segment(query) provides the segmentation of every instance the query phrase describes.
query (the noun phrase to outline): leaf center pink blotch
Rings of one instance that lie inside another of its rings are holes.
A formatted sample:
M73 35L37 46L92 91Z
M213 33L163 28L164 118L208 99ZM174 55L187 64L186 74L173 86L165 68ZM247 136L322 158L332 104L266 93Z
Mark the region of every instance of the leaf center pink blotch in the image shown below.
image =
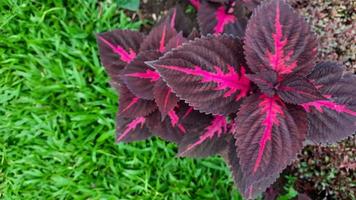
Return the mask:
M117 141L121 141L124 137L126 137L129 132L137 128L137 126L141 124L141 128L143 126L145 122L145 118L143 117L138 117L128 124L127 125L125 131L120 135L121 136L117 138Z
M216 18L217 22L214 28L215 33L222 33L224 31L224 27L228 24L233 23L237 20L236 16L232 15L234 14L229 14L225 12L225 6L221 6L217 9L216 14Z
M219 115L214 118L209 126L205 128L205 131L194 144L188 146L188 148L180 154L182 155L187 152L191 150L197 146L201 144L208 139L212 139L214 136L221 137L221 135L227 131L227 122L225 117L221 115Z
M139 72L137 73L125 74L125 76L132 77L140 78L145 79L152 79L149 81L154 82L158 80L159 80L160 76L156 71L151 70L147 69L146 72L140 73Z
M246 70L241 66L241 76L235 70L233 66L227 65L228 69L228 73L224 73L217 65L214 68L216 72L212 72L204 70L200 67L196 65L193 69L189 69L184 67L159 65L159 67L181 72L190 75L197 76L201 77L201 82L204 83L209 82L213 82L217 84L216 90L227 90L223 97L228 97L232 95L239 90L239 94L236 96L236 100L239 100L247 95L250 89L250 81L245 75Z
M333 110L339 113L346 113L353 116L356 116L356 112L349 109L344 105L341 105L328 100L320 100L318 101L310 102L303 104L302 105L304 109L308 112L311 112L311 107L313 107L317 110L322 113L324 112L323 107L328 109Z
M109 46L112 50L115 53L119 55L121 60L124 62L129 63L136 57L136 53L130 48L128 53L122 46L116 45L116 46L108 41L102 37L99 37L99 39Z
M288 43L287 39L283 40L283 33L282 29L283 27L280 21L280 7L278 2L277 4L275 20L275 31L276 31L272 36L274 40L274 54L267 50L267 56L269 60L269 62L273 70L274 70L280 74L287 74L292 73L293 69L297 67L297 62L295 61L291 63L288 63L293 53L292 49L287 55L284 49Z
M259 106L261 110L261 114L265 114L265 118L262 124L265 128L261 138L259 142L259 148L258 153L253 170L254 174L256 172L260 165L267 142L271 140L272 136L272 130L274 125L278 126L279 124L278 114L282 116L284 115L284 113L281 107L281 106L277 103L282 101L277 96L273 97L268 97L262 94L261 98L264 99L260 102Z

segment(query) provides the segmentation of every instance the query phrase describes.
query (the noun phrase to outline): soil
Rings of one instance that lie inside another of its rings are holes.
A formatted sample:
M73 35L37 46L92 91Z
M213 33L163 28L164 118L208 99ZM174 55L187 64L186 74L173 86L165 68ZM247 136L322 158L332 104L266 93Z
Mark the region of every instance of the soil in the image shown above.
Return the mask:
M330 147L314 146L309 146L304 149L298 160L291 166L286 169L277 184L283 182L283 175L293 175L299 178L295 184L296 189L302 194L306 194L313 199L355 199L356 165L356 136ZM307 0L288 0L297 11L305 16L307 20L312 26L314 31L319 37L319 60L332 60L341 62L346 66L348 71L356 73L356 2L349 0L315 0L311 1ZM187 0L142 0L138 15L132 14L133 18L140 18L154 23L172 7L178 3L186 10L188 6ZM194 11L187 14L194 22L196 17ZM152 24L148 23L143 28L144 31L148 31Z

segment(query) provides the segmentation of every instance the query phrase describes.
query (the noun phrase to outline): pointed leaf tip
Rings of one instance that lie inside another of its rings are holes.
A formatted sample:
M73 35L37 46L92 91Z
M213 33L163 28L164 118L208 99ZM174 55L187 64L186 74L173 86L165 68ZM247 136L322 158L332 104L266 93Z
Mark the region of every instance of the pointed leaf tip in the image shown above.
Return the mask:
M291 72L304 76L310 73L313 68L317 52L317 47L316 38L303 18L298 15L293 9L293 8L284 1L275 0L265 2L255 10L253 15L249 21L247 26L244 49L247 62L252 71L256 73L261 71L270 69L276 71L280 77L291 73ZM266 30L273 30L271 31L264 31Z
M135 58L137 54L141 44L144 38L144 35L140 33L135 31L123 30L115 30L110 32L100 33L97 36L97 41L99 48L99 52L101 61L108 73L111 79L115 79L119 77L119 73L123 70L125 66L129 63Z
M270 97L263 95L254 94L246 99L237 115L237 120L234 132L234 136L236 140L236 150L237 154L240 159L241 168L245 181L246 188L250 190L255 190L254 184L265 180L269 180L271 174L278 174L297 157L297 153L303 148L303 142L306 138L307 126L306 116L305 112L296 106L286 105L282 102L278 96ZM269 185L263 185L265 190Z

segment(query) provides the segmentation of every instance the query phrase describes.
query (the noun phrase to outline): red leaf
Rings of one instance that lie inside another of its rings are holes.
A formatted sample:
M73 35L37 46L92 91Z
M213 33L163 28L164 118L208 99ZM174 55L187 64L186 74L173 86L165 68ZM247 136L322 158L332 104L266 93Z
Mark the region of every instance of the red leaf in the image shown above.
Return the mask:
M226 148L227 142L225 137L228 131L228 124L225 117L220 115L213 117L208 115L200 114L193 120L200 125L205 124L205 126L201 127L201 130L189 131L183 138L179 146L179 156L200 157L204 157L213 155L218 153L222 150Z
M328 62L324 62L317 65L312 73L308 76L319 90L327 99L307 103L303 104L304 109L307 111L309 124L308 139L309 139L317 143L335 143L355 133L356 129L356 91L355 87L356 83L356 75L349 73L343 73L343 68L336 63Z
M167 54L156 62L150 63L160 74L167 83L179 97L187 102L193 107L203 112L217 114L226 114L236 112L239 106L240 100L248 94L250 89L250 82L245 75L245 66L242 54L241 40L225 35L220 36L209 36L189 42Z
M97 41L99 48L99 52L102 64L103 64L112 79L116 79L119 75L119 73L129 62L135 58L141 43L143 42L144 35L138 32L126 30L115 30L109 32L101 33L97 35Z
M297 157L297 153L303 148L302 144L305 139L307 130L307 123L305 113L300 107L290 106L285 106L278 96L272 97L268 97L264 95L259 95L255 94L246 99L237 115L237 121L234 134L236 141L236 150L240 159L241 169L246 181L246 188L253 187L254 183L262 182L268 179L272 175L279 173Z
M158 59L161 55L161 53L157 51L144 51L139 54L131 63L126 66L122 73L123 73L122 78L132 93L137 97L149 100L153 100L153 92L154 84L160 79L160 75L152 68L145 64L146 61L150 61Z
M310 30L308 25L302 17L298 16L290 6L283 0L271 0L273 1L268 1L256 9L247 26L245 41L245 52L247 63L251 70L255 73L271 69L277 72L280 77L294 72L300 75L307 75L313 68L315 59L317 52L317 45L315 36Z
M120 84L122 85L119 85L119 92L120 96L119 101L119 115L123 117L134 118L144 116L146 116L151 113L157 109L157 107L154 101L141 99L133 95L129 90L124 84Z

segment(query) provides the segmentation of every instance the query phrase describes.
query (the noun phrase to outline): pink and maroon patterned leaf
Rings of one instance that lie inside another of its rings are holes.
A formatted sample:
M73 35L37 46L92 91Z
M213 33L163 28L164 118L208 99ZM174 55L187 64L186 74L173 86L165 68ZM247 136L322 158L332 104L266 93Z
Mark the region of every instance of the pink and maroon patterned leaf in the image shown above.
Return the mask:
M160 79L160 75L152 68L145 64L146 61L152 61L158 59L162 54L157 51L144 51L139 53L135 59L130 63L126 66L122 73L122 78L132 93L136 96L143 99L152 100L153 98L153 92L154 84Z
M157 111L152 114L148 119L147 123L149 128L151 132L163 139L172 142L179 143L185 134L187 134L187 124L189 127L189 123L194 123L190 120L189 122L187 119L191 114L193 110L191 109L186 105L181 103L176 108L172 110L168 113L168 117L162 118L160 113ZM183 123L183 121L185 122L187 123Z
M117 87L119 87L119 92L120 96L119 101L119 115L123 117L134 118L144 116L146 116L151 113L157 109L157 107L154 101L141 99L132 94L129 90L124 84L121 84Z
M187 37L191 32L193 27L192 22L185 14L181 6L177 5L176 6L170 9L166 17L162 19L162 22L167 19L169 20L169 22L174 29L178 32L182 32L185 37Z
M198 21L201 33L204 35L211 33L225 33L232 34L238 36L243 36L245 31L246 23L246 18L244 17L243 10L236 6L235 2L231 2L231 4L217 3L212 3L203 1L201 5L201 9L199 9L198 14Z
M129 142L143 140L148 138L152 136L152 135L149 131L146 125L146 118L144 117L137 117L132 119L123 117L118 114L116 120L116 132L117 136L116 141L119 142L123 141L125 142Z
M179 156L192 157L205 157L217 154L227 147L228 141L226 140L226 136L228 133L228 123L225 117L220 115L214 117L206 115L200 113L194 120L197 124L201 125L202 124L207 124L199 130L191 131L185 134L179 146Z
M323 100L325 99L320 93L314 85L305 78L299 76L293 75L285 78L278 87L277 92L277 93L284 102L295 104L301 104L310 102L315 101Z
M255 183L263 182L269 180L274 174L278 174L297 157L297 153L302 149L304 141L306 137L307 127L306 113L299 107L290 105L286 106L278 96L270 97L263 95L254 94L246 99L238 112L236 126L234 132L234 136L236 140L236 151L240 159L241 169L244 176L246 188L254 187Z
M159 80L158 80L154 87L154 98L159 110L161 114L162 119L164 119L169 112L175 108L178 104L179 99L176 96L173 92L172 89L167 86L165 82L161 79Z
M97 40L101 61L108 73L111 78L114 79L118 78L121 70L136 57L136 55L144 38L144 35L140 33L135 31L125 30L115 30L109 32L101 33L97 35Z
M278 82L278 78L277 73L271 70L265 70L256 74L247 74L246 76L253 82L258 86L262 93L266 94L266 95L271 97L275 95L276 90L275 86L276 86Z
M168 85L176 93L178 97L184 100L196 109L207 113L220 114L227 114L237 112L240 102L243 97L247 96L250 91L250 82L245 75L246 66L242 54L242 45L240 40L231 36L226 35L214 36L213 35L192 41L168 53L157 61L149 64L157 70Z
M227 164L232 172L233 178L234 181L241 194L247 199L254 199L256 198L267 189L270 185L274 183L278 177L279 177L280 173L273 173L275 174L270 173L269 172L268 177L252 182L248 183L246 178L243 173L242 170L240 163L240 160L236 152L236 145L235 147L236 140L232 139L229 144L226 153L222 154Z
M167 52L174 48L178 47L179 46L188 41L185 37L184 39L182 32L178 33L177 35L170 39L166 45L165 52Z
M260 4L262 0L239 0L237 5L242 5L246 7L251 11L252 11Z
M171 20L170 22L170 18L165 18L165 20L161 23L160 23L152 29L148 35L144 40L140 48L140 51L153 50L157 50L163 54L166 50L166 46L169 40L178 34L174 27L174 23L173 25Z
M325 100L316 101L303 104L304 109L307 111L309 124L308 137L311 140L317 143L335 143L355 133L356 129L356 75L349 73L343 73L343 68L336 63L330 62L324 62L317 65L312 73L308 76L319 90L327 99Z
M314 66L314 63L317 52L317 41L314 35L311 31L308 25L303 18L296 13L284 0L273 0L265 2L255 10L253 15L249 21L247 27L245 41L245 54L248 65L252 71L256 73L265 70L269 70L271 69L277 72L280 77L291 73L297 73L302 76L310 73Z

